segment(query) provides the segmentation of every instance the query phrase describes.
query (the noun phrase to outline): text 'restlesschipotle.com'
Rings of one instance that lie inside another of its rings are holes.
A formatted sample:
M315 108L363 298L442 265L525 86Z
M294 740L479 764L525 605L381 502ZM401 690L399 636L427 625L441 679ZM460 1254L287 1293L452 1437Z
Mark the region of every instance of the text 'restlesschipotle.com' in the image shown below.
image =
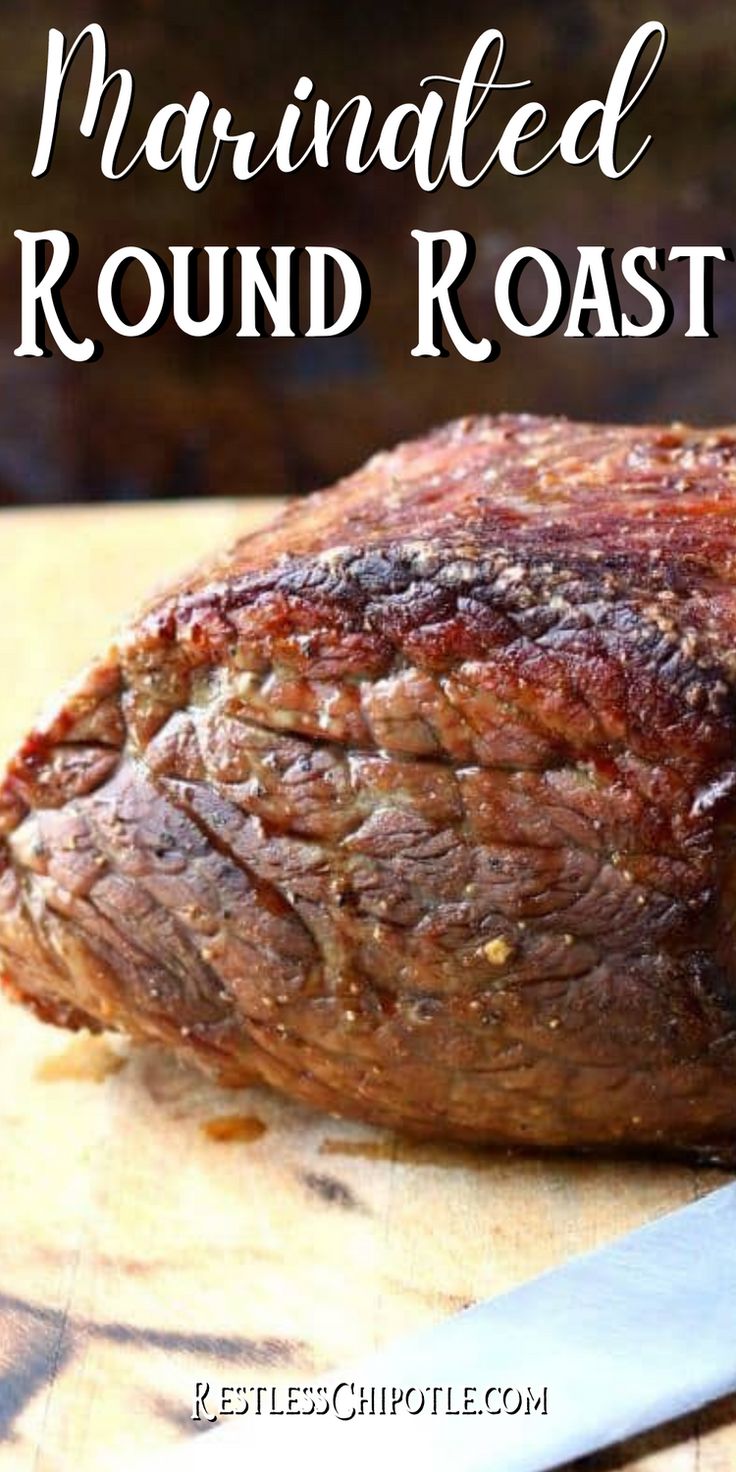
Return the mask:
M507 1416L548 1415L548 1387L488 1386L417 1386L413 1387L367 1386L344 1381L332 1386L296 1385L257 1386L229 1385L213 1386L203 1381L196 1383L191 1416L194 1421L215 1422L222 1417L241 1416L329 1416L348 1421L360 1416L476 1415Z

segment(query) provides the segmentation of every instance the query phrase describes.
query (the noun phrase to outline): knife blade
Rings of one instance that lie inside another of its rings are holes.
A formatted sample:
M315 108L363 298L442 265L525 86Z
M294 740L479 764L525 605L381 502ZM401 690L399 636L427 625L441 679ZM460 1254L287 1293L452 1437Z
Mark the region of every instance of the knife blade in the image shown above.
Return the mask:
M238 1472L291 1458L323 1472L374 1472L382 1459L387 1471L414 1459L430 1472L543 1472L689 1412L736 1389L736 1185L728 1185L591 1253L575 1258L513 1290L476 1305L425 1330L393 1344L348 1369L308 1382L314 1387L454 1387L459 1406L466 1387L487 1388L547 1389L545 1413L427 1413L353 1417L253 1414L198 1436L155 1463L177 1472ZM346 1408L352 1403L348 1391L341 1392Z

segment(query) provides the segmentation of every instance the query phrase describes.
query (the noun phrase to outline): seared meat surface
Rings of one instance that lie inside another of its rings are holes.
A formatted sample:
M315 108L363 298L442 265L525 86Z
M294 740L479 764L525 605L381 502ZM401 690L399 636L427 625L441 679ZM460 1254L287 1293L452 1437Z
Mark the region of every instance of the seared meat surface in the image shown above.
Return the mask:
M667 427L635 428L507 416L465 420L375 459L336 488L302 502L145 608L11 761L0 789L0 962L8 988L52 1022L122 1029L137 1037L163 1039L231 1083L256 1075L321 1107L418 1132L510 1145L671 1150L725 1158L736 1144L736 872L733 858L736 758L736 432Z

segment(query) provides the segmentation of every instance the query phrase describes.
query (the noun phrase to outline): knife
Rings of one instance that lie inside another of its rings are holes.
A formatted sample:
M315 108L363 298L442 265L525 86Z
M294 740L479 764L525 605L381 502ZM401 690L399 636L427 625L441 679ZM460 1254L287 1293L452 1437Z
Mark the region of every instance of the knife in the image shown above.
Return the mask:
M417 1392L408 1402L419 1403L419 1391L442 1386L438 1412L410 1413L399 1405L394 1415L254 1415L251 1410L155 1459L156 1468L174 1472L258 1472L268 1464L313 1466L321 1472L390 1472L413 1462L425 1472L543 1472L689 1412L736 1389L736 1185L729 1185L632 1233L396 1343L351 1367L309 1383L333 1395L339 1385L338 1402L345 1413L372 1387L380 1405L380 1388ZM522 1392L521 1410L492 1415L482 1408L486 1387L499 1387L490 1404L498 1407L504 1388ZM466 1387L476 1388L473 1413L448 1414L446 1387L452 1387L455 1409L463 1404ZM537 1398L546 1386L546 1409L527 1410L526 1389Z

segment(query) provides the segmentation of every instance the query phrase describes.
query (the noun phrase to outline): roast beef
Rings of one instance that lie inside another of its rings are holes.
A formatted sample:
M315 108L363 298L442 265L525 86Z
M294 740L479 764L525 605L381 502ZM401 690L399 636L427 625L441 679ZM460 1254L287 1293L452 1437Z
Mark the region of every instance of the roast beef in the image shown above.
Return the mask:
M736 431L572 424L562 420L504 416L463 420L378 457L334 488L303 501L147 606L10 761L0 792L0 951L6 986L47 1020L163 1040L232 1084L256 1076L326 1109L420 1133L515 1146L675 1151L726 1160L736 1143L736 804Z

